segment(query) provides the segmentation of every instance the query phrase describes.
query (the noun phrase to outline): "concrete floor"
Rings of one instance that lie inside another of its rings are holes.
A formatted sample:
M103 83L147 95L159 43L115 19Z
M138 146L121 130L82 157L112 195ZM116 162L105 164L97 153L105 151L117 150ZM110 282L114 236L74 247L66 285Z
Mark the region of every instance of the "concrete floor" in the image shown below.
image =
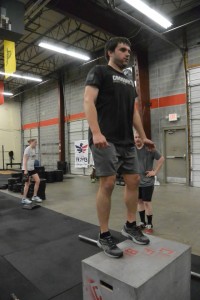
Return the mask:
M192 253L200 255L200 200L199 196L200 190L199 188L189 187L182 185L162 185L155 187L153 200L154 214L153 222L154 226L154 235L164 238L181 242L192 246ZM61 183L48 184L46 192L47 198L43 205L48 208L56 211L96 225L98 224L95 206L95 197L98 187L98 183L92 184L88 177L82 177L74 176L74 178L69 177ZM123 187L119 186L116 186L112 198L112 209L110 219L110 228L115 230L120 231L126 219L126 213L123 201Z
M189 187L182 185L162 185L155 187L153 200L154 214L153 220L154 228L154 235L159 236L166 239L178 241L192 246L192 253L200 255L200 196L199 198L200 188ZM98 225L96 214L95 201L95 197L98 187L98 183L91 183L89 177L85 176L68 176L63 182L57 183L47 184L46 192L47 200L43 202L43 206L66 215L94 224ZM110 219L110 228L115 230L120 231L126 219L126 213L123 201L123 187L119 186L115 186L112 199L112 209Z

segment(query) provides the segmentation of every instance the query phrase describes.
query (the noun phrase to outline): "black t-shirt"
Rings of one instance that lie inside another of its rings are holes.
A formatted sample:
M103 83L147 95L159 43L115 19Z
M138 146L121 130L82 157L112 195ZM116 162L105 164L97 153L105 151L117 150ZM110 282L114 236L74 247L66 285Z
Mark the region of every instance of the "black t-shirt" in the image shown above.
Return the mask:
M94 86L98 88L99 90L98 96L95 104L96 106L99 126L102 134L106 137L107 140L117 145L133 145L133 121L134 105L135 99L137 95L134 85L133 80L128 79L123 73L118 72L110 66L102 66L98 65L93 67L88 74L86 81L86 85ZM89 129L89 141L92 145L92 134Z

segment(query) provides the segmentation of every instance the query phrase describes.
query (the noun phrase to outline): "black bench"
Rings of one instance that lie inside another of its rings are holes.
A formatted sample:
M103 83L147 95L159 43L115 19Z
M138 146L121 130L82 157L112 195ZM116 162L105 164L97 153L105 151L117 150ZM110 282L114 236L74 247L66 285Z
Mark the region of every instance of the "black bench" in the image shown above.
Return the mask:
M21 163L6 163L6 169L8 169L8 166L11 166L12 169L12 166L16 165L20 165L19 166L21 170Z

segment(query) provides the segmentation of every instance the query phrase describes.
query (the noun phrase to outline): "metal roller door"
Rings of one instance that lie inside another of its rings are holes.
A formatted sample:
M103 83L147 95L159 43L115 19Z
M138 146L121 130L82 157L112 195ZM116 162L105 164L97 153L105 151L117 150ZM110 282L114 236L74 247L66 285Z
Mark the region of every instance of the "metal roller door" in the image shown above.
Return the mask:
M90 168L75 168L75 159L74 142L78 140L84 139L88 139L88 124L86 120L80 120L78 121L70 122L68 127L69 139L69 154L70 170L72 174L83 175L89 175L91 171L90 172Z
M200 67L196 68L195 68L188 70L189 85L189 89L190 111L190 118L191 134L190 139L191 137L191 185L196 187L200 187Z

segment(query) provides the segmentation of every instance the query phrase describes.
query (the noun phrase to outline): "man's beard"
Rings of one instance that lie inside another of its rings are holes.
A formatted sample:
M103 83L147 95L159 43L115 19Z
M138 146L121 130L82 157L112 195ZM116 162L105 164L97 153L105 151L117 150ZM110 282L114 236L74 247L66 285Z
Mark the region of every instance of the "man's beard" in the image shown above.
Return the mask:
M123 63L121 60L117 59L116 58L115 63L121 70L122 70L126 68L128 64L128 61L127 63Z

